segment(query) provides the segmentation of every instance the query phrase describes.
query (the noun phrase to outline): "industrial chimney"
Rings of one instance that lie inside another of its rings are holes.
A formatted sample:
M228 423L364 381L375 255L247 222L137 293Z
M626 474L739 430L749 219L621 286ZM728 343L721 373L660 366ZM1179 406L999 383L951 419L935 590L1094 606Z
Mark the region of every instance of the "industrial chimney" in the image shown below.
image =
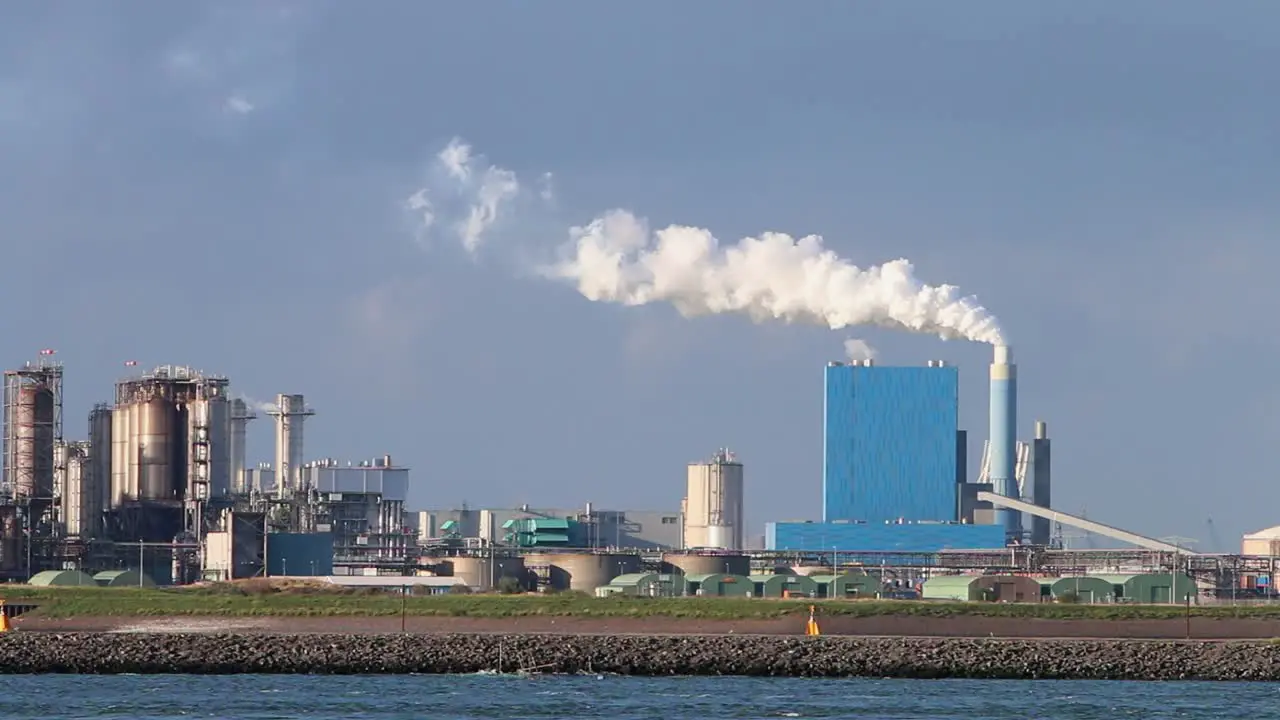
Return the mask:
M1016 366L1012 361L1012 351L1008 346L999 345L994 347L994 357L990 369L989 477L994 494L1015 498L1019 496L1015 474L1016 430ZM1007 536L1018 537L1021 533L1021 513L1007 508L995 508L995 524L1005 526Z
M288 491L298 489L303 458L303 423L306 417L315 414L306 408L303 394L278 394L275 408L267 413L274 418L276 423L275 478L278 497L284 498Z

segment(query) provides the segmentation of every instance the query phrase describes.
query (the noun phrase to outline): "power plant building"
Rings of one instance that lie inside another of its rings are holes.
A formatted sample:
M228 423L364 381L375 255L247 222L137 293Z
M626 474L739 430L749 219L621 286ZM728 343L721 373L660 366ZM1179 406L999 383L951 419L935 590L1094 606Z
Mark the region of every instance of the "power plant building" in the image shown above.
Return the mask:
M1014 372L1007 348L998 348L992 368L992 430L1001 436L989 441L991 485L967 482L967 434L959 428L959 370L940 361L929 361L924 367L881 367L870 361L829 364L825 370L823 502L823 522L774 522L766 524L765 545L768 550L809 551L932 553L949 550L1000 548L1006 546L1008 512L998 513L977 497L983 491L1007 494L1012 483Z
M957 510L957 488L958 370L933 361L927 367L881 367L862 362L850 365L831 363L825 373L823 520L829 522L955 521Z

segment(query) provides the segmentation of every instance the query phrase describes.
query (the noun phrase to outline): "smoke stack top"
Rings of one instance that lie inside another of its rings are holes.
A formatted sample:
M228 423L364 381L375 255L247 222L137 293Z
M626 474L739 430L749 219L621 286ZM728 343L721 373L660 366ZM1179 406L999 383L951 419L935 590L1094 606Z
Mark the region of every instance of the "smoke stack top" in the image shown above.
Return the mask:
M1012 364L1013 356L1011 348L1005 345L997 344L994 348L994 355L993 364L1002 365Z

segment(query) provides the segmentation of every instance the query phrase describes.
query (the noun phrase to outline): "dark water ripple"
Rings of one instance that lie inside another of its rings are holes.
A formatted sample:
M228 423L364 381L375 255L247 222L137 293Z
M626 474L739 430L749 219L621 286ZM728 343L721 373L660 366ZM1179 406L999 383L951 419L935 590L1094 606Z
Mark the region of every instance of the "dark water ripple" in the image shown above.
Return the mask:
M1095 681L956 681L685 678L446 676L59 676L6 676L0 696L0 720L39 718L116 718L136 720L227 718L246 720L305 720L496 718L607 718L611 720L666 718L731 718L990 719L1047 720L1188 719L1277 717L1274 707L1280 699L1280 685L1264 684L1099 682Z

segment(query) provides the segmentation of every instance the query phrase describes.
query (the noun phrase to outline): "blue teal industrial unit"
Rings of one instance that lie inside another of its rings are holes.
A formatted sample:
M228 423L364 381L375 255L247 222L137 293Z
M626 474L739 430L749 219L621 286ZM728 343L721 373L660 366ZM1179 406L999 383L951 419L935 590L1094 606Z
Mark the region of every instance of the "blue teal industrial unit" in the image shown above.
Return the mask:
M824 499L823 518L826 522L839 521L877 523L908 521L956 521L957 513L958 370L932 360L927 367L880 367L865 363L828 365L825 375Z
M952 549L986 549L1003 547L1005 543L1005 528L998 525L974 525L951 523L840 523L789 522L766 524L765 537L766 548L778 550L836 551L849 554L846 561L859 561L855 551L910 553L932 553Z

